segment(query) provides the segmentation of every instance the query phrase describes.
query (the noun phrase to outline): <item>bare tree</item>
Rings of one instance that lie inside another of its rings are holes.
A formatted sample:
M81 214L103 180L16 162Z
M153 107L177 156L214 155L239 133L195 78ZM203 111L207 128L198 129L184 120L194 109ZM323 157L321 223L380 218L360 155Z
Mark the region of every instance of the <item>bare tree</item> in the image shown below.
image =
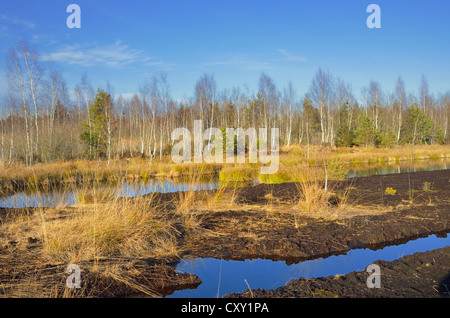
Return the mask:
M61 115L60 105L67 104L67 88L61 71L56 64L50 63L48 68L49 72L49 81L47 85L47 95L48 97L46 101L47 106L46 109L48 121L48 142L47 157L50 159L53 155L53 150L54 132L55 122L61 119L57 117ZM77 98L79 103L79 95ZM62 102L66 99L66 103Z
M362 88L362 94L367 108L367 112L371 114L373 122L373 126L376 131L379 127L380 110L383 102L383 96L380 85L378 82L371 80L368 87Z
M429 99L429 92L428 83L424 74L421 78L420 91L420 101L422 108L425 113L427 112L427 106Z
M31 144L31 138L29 124L29 110L27 98L27 91L25 81L23 67L21 60L16 48L14 47L9 50L7 57L7 75L10 93L14 95L11 99L15 99L18 94L18 98L21 100L24 122L25 122L26 142L25 157L27 167L32 164L33 154Z
M25 64L28 73L29 89L31 95L31 99L34 107L34 117L36 134L35 147L35 151L38 155L39 139L39 131L38 118L39 114L38 109L37 92L42 74L43 70L39 64L39 55L34 48L29 46L28 42L21 40L17 46L17 50L21 56Z
M323 143L328 142L327 136L329 136L328 132L327 113L327 106L329 110L330 105L330 101L332 96L334 83L334 79L332 75L329 71L323 71L320 67L312 81L309 94L311 99L314 104L318 107L320 116L321 136L321 142Z
M400 76L397 80L395 88L395 96L397 105L396 106L394 110L395 114L397 118L397 134L396 139L398 145L401 137L402 121L402 116L404 108L406 95L405 86L402 78Z
M259 80L258 92L262 99L262 111L263 121L260 126L269 128L269 118L272 114L272 110L277 106L278 92L276 87L272 79L266 74L262 73Z
M286 144L289 146L291 142L292 128L293 114L295 99L295 90L294 90L292 82L289 82L287 89L284 90L284 101L288 119L287 121L286 130Z
M94 95L92 86L90 85L87 73L84 73L81 78L81 88L85 106L86 111L86 115L88 123L90 137L91 139L92 129L91 122L89 116L88 117L89 111L89 107L93 100L93 95ZM92 157L92 147L93 146L89 145L89 157Z

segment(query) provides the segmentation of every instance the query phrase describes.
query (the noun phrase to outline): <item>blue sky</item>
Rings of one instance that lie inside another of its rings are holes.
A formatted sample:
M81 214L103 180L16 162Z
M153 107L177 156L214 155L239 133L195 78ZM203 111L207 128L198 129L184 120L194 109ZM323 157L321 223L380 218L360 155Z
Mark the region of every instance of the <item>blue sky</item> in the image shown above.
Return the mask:
M64 0L0 0L0 95L6 91L5 76L5 53L22 37L36 46L44 60L51 58L60 65L70 89L74 88L85 71L95 87L104 86L108 80L117 94L130 94L138 91L139 85L158 72L166 72L173 97L179 99L193 95L195 82L204 73L214 74L219 91L237 86L255 93L261 72L268 74L281 89L292 81L300 97L308 90L312 77L320 66L352 84L355 95L359 95L362 87L367 86L372 79L380 82L382 89L391 91L398 76L403 76L408 91L417 92L422 74L426 75L431 91L437 94L450 90L450 2L446 0L388 0L341 0L273 1L263 0L184 0L144 1ZM370 29L366 26L367 6L373 2L381 7L381 29ZM66 8L73 2L81 7L81 29L68 29Z

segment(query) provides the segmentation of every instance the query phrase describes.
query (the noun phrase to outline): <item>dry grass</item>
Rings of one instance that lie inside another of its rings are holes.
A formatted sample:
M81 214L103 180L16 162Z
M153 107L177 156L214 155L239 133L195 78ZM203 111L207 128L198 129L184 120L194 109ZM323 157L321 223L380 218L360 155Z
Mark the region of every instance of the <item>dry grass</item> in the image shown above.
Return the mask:
M25 252L28 238L36 239L43 243L43 253L51 261L74 262L74 263L98 258L117 257L127 257L131 258L144 257L173 257L178 254L176 242L176 238L179 233L176 228L180 223L182 227L193 226L184 224L182 218L170 216L153 204L151 196L132 198L116 198L106 203L98 202L65 208L38 208L32 214L17 216L3 223L1 227L1 235L6 241L17 242L16 248L22 246Z
M91 259L113 257L160 257L160 258L177 256L176 237L178 233L175 227L176 220L172 220L161 212L152 207L151 196L133 199L127 198L119 199L117 198L107 203L96 203L86 206L70 209L70 213L63 218L50 220L43 215L41 226L41 236L44 241L44 252L53 259L73 263Z
M299 195L297 203L292 207L292 211L302 216L308 217L330 219L336 219L340 214L344 213L348 205L348 200L349 194L352 188L348 187L342 190L337 189L337 184L334 179L329 179L329 174L324 168L318 167L306 167L298 165L285 168L284 173L290 176L291 180L295 182Z
M125 268L123 264L119 267L114 265L117 261L129 263L142 259L176 260L181 252L179 243L181 232L196 230L200 225L194 214L185 212L187 201L176 204L175 210L167 210L157 204L151 195L134 198L110 198L106 200L104 196L94 195L91 202L72 207L39 208L27 213L13 214L2 221L0 228L1 250L0 266L18 274L8 274L7 278L2 278L0 293L7 297L71 297L78 296L89 297L89 293L96 294L102 291L95 288L90 291L83 290L74 292L63 288L65 284L64 268L69 264L89 264L89 278L91 282L102 284L110 279L112 285L121 285L141 293L151 294L153 292L139 281L138 271ZM61 264L59 271L45 274L46 264ZM19 260L18 267L12 260Z
M296 157L300 160L311 165L320 164L324 157L330 160L340 158L344 163L353 165L377 163L381 164L388 163L398 163L404 161L429 160L436 160L450 158L450 147L447 145L406 145L389 148L378 148L374 147L368 148L361 147L343 148L334 148L314 145L310 146L310 158L307 159L307 146L292 145L288 147L286 146L281 147L280 162L287 162L292 161Z

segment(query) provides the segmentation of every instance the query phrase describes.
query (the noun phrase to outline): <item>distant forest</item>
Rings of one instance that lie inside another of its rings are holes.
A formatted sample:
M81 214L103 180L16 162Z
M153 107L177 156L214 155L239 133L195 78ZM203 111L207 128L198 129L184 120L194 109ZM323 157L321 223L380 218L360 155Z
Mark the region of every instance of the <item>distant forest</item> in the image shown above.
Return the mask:
M326 144L339 147L391 147L404 144L443 144L449 141L450 91L438 96L432 94L424 75L421 79L421 85L413 91L407 91L403 80L400 76L395 83L395 91L385 92L377 81L371 80L361 93L361 101L357 101L352 91L351 84L321 68L317 70L304 97L299 95L291 83L285 87L277 87L272 78L263 72L259 78L257 92L249 92L238 87L219 90L214 75L204 74L194 82L192 96L182 101L176 100L171 96L169 82L166 74L156 74L138 86L135 96L129 97L115 96L112 85L108 84L103 88L96 88L91 85L87 74L82 75L78 84L73 88L67 87L62 71L57 64L41 60L39 52L25 41L20 41L7 52L6 59L7 96L0 102L0 148L2 164L22 163L29 165L39 162L85 158L101 158L134 157L161 158L169 153L172 146L171 131L179 127L193 128L193 120L203 120L204 129L211 127L224 128L280 128L280 145L303 144Z

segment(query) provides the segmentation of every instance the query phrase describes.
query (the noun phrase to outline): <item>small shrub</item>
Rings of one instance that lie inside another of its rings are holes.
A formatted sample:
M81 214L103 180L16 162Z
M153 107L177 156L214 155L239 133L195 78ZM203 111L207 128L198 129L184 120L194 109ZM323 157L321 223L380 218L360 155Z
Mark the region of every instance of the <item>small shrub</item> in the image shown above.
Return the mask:
M395 190L391 187L387 187L385 191L385 194L388 195L395 195L397 192L397 190Z
M342 158L338 158L331 160L328 166L328 170L329 178L331 179L344 180L346 177L349 171L348 166L344 161Z

